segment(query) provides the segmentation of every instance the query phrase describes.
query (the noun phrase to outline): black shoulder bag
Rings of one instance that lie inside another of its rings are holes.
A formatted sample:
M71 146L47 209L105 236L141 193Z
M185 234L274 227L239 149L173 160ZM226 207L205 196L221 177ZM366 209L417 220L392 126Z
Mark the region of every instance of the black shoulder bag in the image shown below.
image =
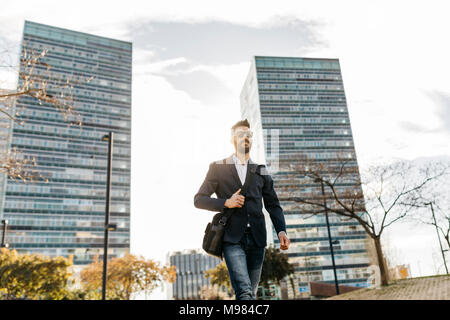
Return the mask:
M222 252L222 245L225 228L227 222L234 210L234 208L224 208L224 211L218 213L213 217L212 222L208 223L205 232L203 240L202 248L210 255L223 259ZM246 196L246 192L249 186L252 182L255 172L259 171L260 167L265 165L258 165L255 171L254 170L249 170L248 173L250 175L242 187L240 194Z

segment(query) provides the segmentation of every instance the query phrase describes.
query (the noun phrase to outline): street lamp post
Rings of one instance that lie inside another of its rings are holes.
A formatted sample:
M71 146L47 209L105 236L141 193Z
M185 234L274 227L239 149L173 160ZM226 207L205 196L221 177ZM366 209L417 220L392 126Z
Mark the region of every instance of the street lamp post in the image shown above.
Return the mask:
M104 233L104 243L103 266L102 291L102 300L106 300L106 293L107 271L107 266L108 244L108 237L109 231L113 231L117 228L115 224L110 224L109 220L110 216L110 195L111 185L112 163L113 137L113 132L109 132L109 135L104 135L102 140L108 141L108 156L107 175L106 198L105 220Z
M6 243L6 236L7 230L8 220L3 220L1 221L3 226L2 230L2 235L1 248L8 248L10 244Z
M320 179L316 179L315 182L319 182L319 180L321 184L322 200L323 198L325 212L326 222L328 234L329 245L331 253L332 263L334 275L335 282L336 294L339 295L339 288L337 275L335 262L334 255L333 242L331 238L330 225L329 226L328 211L327 206L324 189L324 185L322 180Z
M446 250L444 250L442 245L436 220L434 212L433 203L431 202L425 203L431 207L432 215L438 238L440 246L441 252L443 259L444 265L446 270L446 274L449 274L448 267L447 267L445 254L444 254Z

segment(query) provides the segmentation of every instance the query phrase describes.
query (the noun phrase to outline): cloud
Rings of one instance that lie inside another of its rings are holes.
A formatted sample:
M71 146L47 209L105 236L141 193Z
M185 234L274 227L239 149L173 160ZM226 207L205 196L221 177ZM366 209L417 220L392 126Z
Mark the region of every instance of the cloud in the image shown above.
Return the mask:
M433 90L428 93L428 94L431 99L438 107L437 113L439 117L442 122L442 127L440 128L448 133L450 133L450 93L443 92L438 90Z
M196 23L180 22L172 22L140 21L128 24L129 38L133 40L134 48L140 48L154 51L156 59L160 60L176 58L182 56L195 63L210 64L232 64L250 60L253 55L290 55L300 50L306 53L317 46L325 46L324 42L320 39L314 29L320 25L316 22L308 22L295 18L284 17L285 21L281 24L282 18L273 19L263 26L255 27L220 21L212 21Z
M420 124L415 123L407 121L401 121L400 123L399 121L399 126L403 129L410 132L427 134L428 133L435 133L441 131L438 129L430 129Z
M164 60L160 60L155 62L150 62L153 52L139 51L134 54L133 63L133 71L135 75L163 75L172 72L170 71L173 67L175 69L179 69L179 68L187 63L186 59L182 57L171 59Z
M264 24L252 26L216 20L199 22L155 21L142 20L128 24L128 38L132 39L135 56L135 73L143 74L148 73L164 77L175 89L184 91L192 98L208 106L238 106L238 99L242 85L248 71L250 61L253 55L298 55L298 51L305 53L312 48L325 45L319 38L315 30L319 23L303 21L297 18L276 16L268 20ZM237 85L235 79L241 79Z
M219 101L225 102L226 101L233 101L233 96L231 90L226 86L216 77L212 74L206 71L202 71L194 71L177 75L169 75L165 78L173 85L175 89L182 90L188 93L192 98L200 101L205 105L215 105Z

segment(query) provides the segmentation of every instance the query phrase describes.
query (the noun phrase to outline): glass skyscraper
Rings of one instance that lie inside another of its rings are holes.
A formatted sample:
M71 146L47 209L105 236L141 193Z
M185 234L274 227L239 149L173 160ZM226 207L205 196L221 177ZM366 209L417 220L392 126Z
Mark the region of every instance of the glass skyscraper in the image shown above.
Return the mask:
M321 197L320 183L315 183L299 173L297 175L279 164L285 160L306 157L326 166L335 163L339 157L345 156L349 164L357 168L357 164L339 61L335 59L323 59L256 56L252 61L250 70L241 93L241 116L249 120L252 129L255 133L253 141L252 158L259 163L266 163L274 180L274 187L281 200L287 191L297 195L314 193ZM290 263L295 265L296 288L296 298L309 296L308 282L315 281L334 283L334 278L327 230L323 214L312 215L304 210L300 203L282 199L281 204L283 208L287 225L287 232L291 240L291 247L287 252ZM329 214L338 279L340 284L354 286L366 286L369 273L367 268L371 263L371 242L357 221L343 219L333 214ZM278 242L275 231L268 225L271 229L269 241ZM293 297L291 286L288 282L289 297Z
M132 43L25 21L21 49L37 52L49 50L40 61L50 66L50 79L72 79L74 84L72 92L73 109L81 118L82 126L71 125L64 119L64 115L52 105L27 96L20 97L16 103L23 125L13 123L10 148L16 147L28 158L35 157L39 174L48 179L47 183L42 179L32 183L25 183L7 179L2 218L7 219L10 227L7 240L11 248L23 253L39 253L51 256L74 256L74 264L79 265L90 263L94 255L103 256L108 142L101 139L110 131L114 132L111 192L111 223L117 223L117 230L109 233L109 257L122 256L130 250L130 179ZM43 64L37 64L32 75L43 75L47 67ZM58 90L49 86L48 95L58 95ZM22 62L20 68L21 73L26 66ZM91 77L92 82L81 81ZM19 87L23 80L19 76Z

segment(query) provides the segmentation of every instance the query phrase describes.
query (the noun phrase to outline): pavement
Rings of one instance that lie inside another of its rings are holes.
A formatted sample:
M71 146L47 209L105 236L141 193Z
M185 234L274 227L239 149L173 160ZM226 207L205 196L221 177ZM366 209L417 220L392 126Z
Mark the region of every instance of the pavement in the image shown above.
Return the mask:
M329 298L326 300L450 300L450 275L440 275L437 276L414 278L395 281L385 287L370 289L366 288L354 291Z

